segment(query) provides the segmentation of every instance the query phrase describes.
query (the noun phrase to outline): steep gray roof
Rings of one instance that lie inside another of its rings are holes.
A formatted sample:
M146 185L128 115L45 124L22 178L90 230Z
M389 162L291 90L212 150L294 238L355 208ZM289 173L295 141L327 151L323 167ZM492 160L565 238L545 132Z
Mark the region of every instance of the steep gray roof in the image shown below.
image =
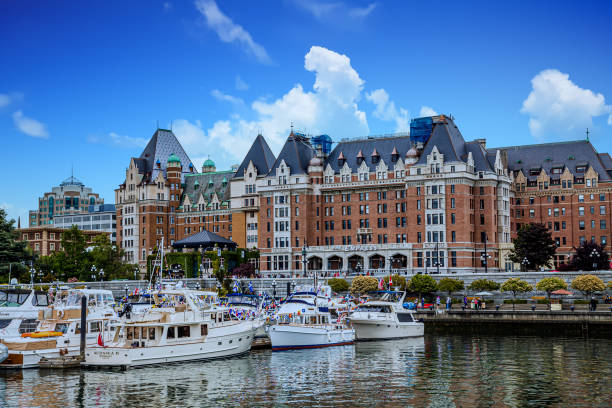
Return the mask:
M371 171L375 171L377 163L373 163L372 153L376 150L380 157L380 160L385 162L386 165L391 168L394 164L391 157L394 147L399 155L399 158L404 159L406 152L411 148L411 144L409 136L400 136L396 137L374 138L355 140L343 141L337 144L325 161L324 168L329 164L334 171L338 172L343 165L339 167L338 158L341 152L353 173L358 169L357 156L361 150L365 162Z
M492 163L490 161L490 157L488 157L488 153L482 146L479 142L474 141L464 143L465 149L467 154L465 154L461 157L463 161L467 161L467 156L471 151L474 162L474 167L476 171L494 171L495 156L495 152L493 152Z
M150 174L147 178L150 180L155 179L161 170L165 176L168 158L172 153L180 159L182 167L182 179L184 179L184 175L191 173L189 165L193 165L177 138L171 131L163 129L158 129L154 134L138 159L145 160L136 164L140 170L143 165L145 174ZM160 161L160 167L156 165L157 161Z
M287 139L279 155L267 175L275 175L277 169L283 159L290 169L290 174L306 174L310 160L315 156L315 150L306 139L291 133Z
M423 151L417 164L427 164L427 157L432 151L434 146L437 146L438 151L444 155L444 161L466 161L468 153L466 149L466 143L458 129L451 119L445 117L444 122L434 122L431 136L425 145Z
M517 146L503 147L499 149L507 152L508 158L508 167L510 171L518 170L522 170L524 175L529 179L536 179L538 176L530 176L529 169L544 169L550 176L552 167L567 167L572 174L576 175L576 167L580 165L590 165L599 175L601 181L610 181L612 178L606 168L612 164L608 154L598 154L590 142L585 140L574 141L540 144ZM602 155L608 156L602 159ZM490 151L498 149L488 149Z
M252 161L259 175L267 175L274 163L276 159L263 136L260 133L255 139L252 145L238 169L233 178L238 179L242 179L250 161Z
M187 175L185 178L183 194L181 198L181 207L184 203L185 196L189 196L192 204L196 204L202 194L208 204L212 198L214 193L217 193L220 202L226 201L230 201L230 194L229 181L234 173L230 169L229 171L225 171L206 173L200 173Z

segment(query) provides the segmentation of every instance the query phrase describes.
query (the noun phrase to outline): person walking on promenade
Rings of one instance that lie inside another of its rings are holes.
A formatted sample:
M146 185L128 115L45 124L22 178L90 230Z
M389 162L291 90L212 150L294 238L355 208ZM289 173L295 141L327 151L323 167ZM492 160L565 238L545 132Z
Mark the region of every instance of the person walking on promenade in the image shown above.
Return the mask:
M446 310L449 311L451 310L452 304L452 300L449 295L446 300Z
M466 296L464 296L463 301L464 304L464 308L467 308L468 306L468 301Z
M440 298L438 295L436 298L436 310L439 310L440 304Z
M592 311L596 311L597 303L597 301L594 296L592 296L590 302L590 310Z

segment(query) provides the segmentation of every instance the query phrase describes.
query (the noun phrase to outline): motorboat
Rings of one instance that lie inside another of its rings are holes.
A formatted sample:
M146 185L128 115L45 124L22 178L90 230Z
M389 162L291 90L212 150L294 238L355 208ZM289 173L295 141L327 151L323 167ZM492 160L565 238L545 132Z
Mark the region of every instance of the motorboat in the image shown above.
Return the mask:
M374 340L391 339L424 336L424 323L417 321L414 317L414 312L403 308L403 300L405 296L405 292L393 291L377 291L368 293L368 300L364 303L360 304L349 316L350 325L355 329L356 340Z
M47 292L30 289L6 288L0 288L0 339L11 337L17 337L24 333L35 332L38 323L37 320L39 312L50 305L49 296Z
M186 289L171 289L153 293L156 306L139 313L123 316L120 324L114 334L114 338L100 347L87 347L84 364L88 366L125 368L155 364L224 358L242 354L250 350L256 326L252 320L239 319L231 315L227 307L209 307L204 303L200 292Z
M328 287L314 288L299 288L286 299L274 317L273 323L269 325L268 330L273 351L348 345L353 343L355 339L355 333L353 329L346 326L340 318L333 318L329 311L329 295L332 289Z
M87 313L86 344L94 345L101 341L112 339L117 321L115 312L113 308L114 300L111 290L89 289L71 289L58 292L56 300L51 306L39 311L38 318L39 322L35 331L24 333L17 337L3 338L2 343L8 347L8 357L0 364L0 368L31 368L38 367L42 358L51 359L76 356L80 353L81 319L81 298L86 296L87 304Z

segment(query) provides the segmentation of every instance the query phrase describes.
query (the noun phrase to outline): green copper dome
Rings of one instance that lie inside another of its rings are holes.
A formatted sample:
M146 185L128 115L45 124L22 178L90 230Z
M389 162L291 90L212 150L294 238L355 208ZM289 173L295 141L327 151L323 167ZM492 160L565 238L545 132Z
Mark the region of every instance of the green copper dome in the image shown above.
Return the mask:
M180 164L181 162L178 156L176 156L173 152L169 157L167 161L169 163L178 163Z
M211 159L207 159L203 164L203 166L210 167L215 167L215 163Z

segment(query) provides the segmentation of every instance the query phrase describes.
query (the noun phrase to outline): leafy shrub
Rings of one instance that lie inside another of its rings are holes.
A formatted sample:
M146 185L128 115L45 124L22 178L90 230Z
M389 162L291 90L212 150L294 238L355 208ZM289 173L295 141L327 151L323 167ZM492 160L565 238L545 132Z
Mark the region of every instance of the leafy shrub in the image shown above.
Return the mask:
M353 279L350 289L351 294L363 294L368 292L377 290L378 286L378 282L375 277L367 276L358 276Z
M406 278L402 276L398 275L392 275L391 280L392 278L392 284L391 290L393 290L398 289L402 291L406 290ZM383 280L386 288L387 286L388 288L389 280L389 276L387 276L383 278Z
M587 275L581 275L575 278L572 282L571 286L575 289L580 291L587 296L594 292L599 291L605 290L605 286L603 282L600 278L593 275L585 274Z
M348 282L344 279L340 278L332 278L328 280L328 283L331 288L334 292L344 292L348 290L349 286Z
M488 279L478 279L474 281L469 285L468 289L477 291L492 290L498 290L500 287L499 283L496 282Z

